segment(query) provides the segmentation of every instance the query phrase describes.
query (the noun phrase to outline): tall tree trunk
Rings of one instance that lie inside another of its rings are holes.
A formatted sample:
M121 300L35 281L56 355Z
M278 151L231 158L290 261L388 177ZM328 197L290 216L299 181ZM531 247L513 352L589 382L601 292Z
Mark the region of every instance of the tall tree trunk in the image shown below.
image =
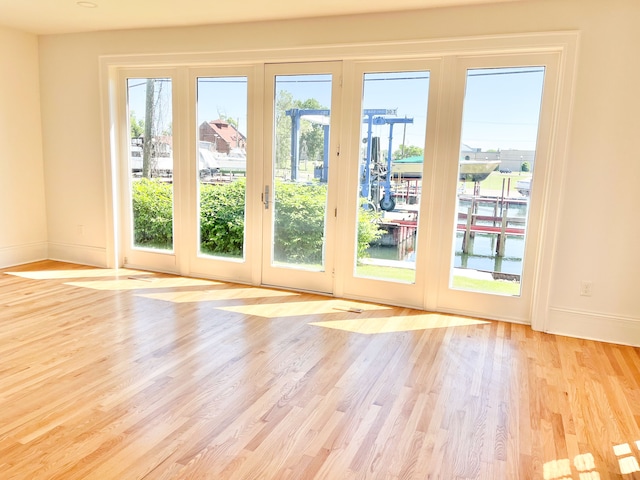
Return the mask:
M143 154L142 175L145 179L151 177L152 141L153 134L154 114L154 91L155 81L152 79L147 79L146 86L146 97L145 120L144 140L143 147Z

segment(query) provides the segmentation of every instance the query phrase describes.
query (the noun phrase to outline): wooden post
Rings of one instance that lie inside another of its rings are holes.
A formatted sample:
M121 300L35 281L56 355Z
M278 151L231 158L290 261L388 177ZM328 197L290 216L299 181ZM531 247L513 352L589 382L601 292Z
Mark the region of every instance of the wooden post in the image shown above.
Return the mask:
M497 251L497 255L501 257L504 256L506 240L507 216L507 209L504 209L502 216L501 231L498 238Z
M475 225L475 220L476 222L475 216L478 212L479 201L478 203L477 198L474 194L474 196L472 199L471 212L470 216L471 220L471 226ZM473 240L475 237L475 232L470 232L469 234L469 238Z
M469 207L467 215L465 233L463 238L462 249L463 253L467 254L469 251L470 237L471 239L470 232L472 222L473 212L473 207Z

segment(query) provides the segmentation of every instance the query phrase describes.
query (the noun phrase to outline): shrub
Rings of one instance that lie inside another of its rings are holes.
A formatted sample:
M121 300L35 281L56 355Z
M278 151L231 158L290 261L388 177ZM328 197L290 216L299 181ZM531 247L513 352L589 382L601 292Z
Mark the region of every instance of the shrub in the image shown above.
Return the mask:
M361 207L358 212L358 228L357 251L357 260L368 257L369 255L367 250L371 243L372 243L379 239L387 231L380 229L379 224L381 214L372 209L365 209L364 207L367 203L365 199L362 199L361 203Z
M153 179L142 178L133 182L132 187L132 200L134 235L134 245L140 247L160 248L169 249L173 248L173 209L173 192L172 185Z
M290 263L313 264L321 264L323 256L324 239L323 232L327 190L325 184L312 184L278 183L276 190L277 212L274 229L276 249L274 253L275 260ZM358 214L357 259L368 257L367 250L370 243L380 238L384 232L379 227L380 214L374 211L361 208Z
M529 172L530 170L530 166L529 162L526 162L526 161L521 164L521 171L524 172Z
M326 206L327 186L319 183L305 184L278 182L276 186L274 231L275 243L274 259L279 262L306 264L318 264L322 262L324 245L324 214ZM244 240L245 193L245 178L228 184L200 185L200 237L202 253L220 256L242 257ZM173 191L172 185L149 179L141 179L133 182L133 213L135 245L141 247L172 248L173 240L172 204ZM370 243L380 238L383 232L378 225L379 214L373 211L360 209L358 219L357 256L363 258Z
M276 213L274 223L274 260L279 262L309 264L320 264L323 258L324 236L324 221L326 204L327 186L319 183L305 184L277 182L275 189L276 193L274 209Z
M236 257L243 257L245 205L245 191L246 183L244 178L228 184L202 184L200 190L200 237L202 253L213 255Z

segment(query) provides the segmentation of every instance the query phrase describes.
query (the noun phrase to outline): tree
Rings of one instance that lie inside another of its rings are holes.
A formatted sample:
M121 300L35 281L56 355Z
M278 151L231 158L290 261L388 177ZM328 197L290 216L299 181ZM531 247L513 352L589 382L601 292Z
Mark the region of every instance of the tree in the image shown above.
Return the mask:
M409 145L405 146L406 145L401 144L399 149L393 153L393 159L399 159L406 158L414 156L423 156L423 148L416 146Z
M283 169L290 165L291 155L291 119L284 113L289 109L293 107L293 96L289 91L281 90L276 97L275 114L275 152L276 156L275 160L276 168Z
M144 120L140 119L140 120L137 119L134 111L130 111L130 130L131 138L139 138L144 132Z
M300 144L306 144L308 159L312 161L318 162L322 161L324 153L324 129L322 125L308 121L303 118L301 121L301 129ZM305 102L296 101L296 108L305 109L321 110L327 108L322 106L318 100L312 98L304 101Z
M142 176L145 178L150 178L157 159L157 149L160 135L171 135L172 126L170 122L171 114L171 90L163 87L165 83L170 85L170 80L159 78L150 78L143 81L145 83L137 83L136 87L144 85L145 109L145 116L144 121L136 122L136 128L140 127L143 131L142 168ZM131 122L133 135L134 122Z
M218 111L219 118L223 121L234 127L237 131L238 129L238 120L237 120L232 117L225 114L220 113L220 111Z

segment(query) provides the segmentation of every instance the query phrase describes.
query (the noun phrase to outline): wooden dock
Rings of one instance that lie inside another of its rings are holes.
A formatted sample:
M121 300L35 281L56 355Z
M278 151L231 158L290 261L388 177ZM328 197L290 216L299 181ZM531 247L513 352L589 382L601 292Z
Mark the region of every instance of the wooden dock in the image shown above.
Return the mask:
M386 221L380 224L380 227L387 232L379 239L378 244L384 246L393 246L402 245L409 240L412 240L415 235L417 228L417 220L393 220L391 221Z
M519 217L507 217L508 208L504 208L502 216L497 216L481 215L473 213L473 207L469 207L467 213L461 212L458 213L458 222L456 227L458 231L464 231L462 246L463 253L469 253L472 249L473 238L476 233L497 234L496 253L499 256L504 256L506 241L507 236L524 236L526 232L526 219ZM490 225L484 222L490 222Z

